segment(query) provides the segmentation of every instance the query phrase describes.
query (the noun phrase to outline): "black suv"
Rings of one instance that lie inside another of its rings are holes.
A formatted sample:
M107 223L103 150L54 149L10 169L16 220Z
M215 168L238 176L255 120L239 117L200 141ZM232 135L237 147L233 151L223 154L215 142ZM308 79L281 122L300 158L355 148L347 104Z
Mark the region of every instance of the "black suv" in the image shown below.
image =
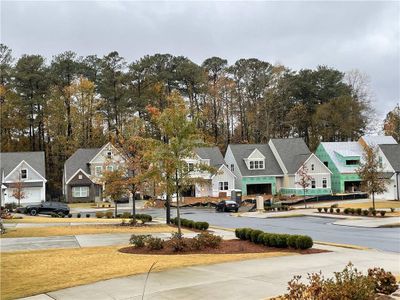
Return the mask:
M217 204L216 209L217 213L219 211L224 212L233 211L238 212L239 206L235 201L229 200L222 200Z
M25 211L25 213L34 216L38 214L49 214L49 215L53 213L68 215L70 211L69 207L66 203L58 202L43 202L43 203L36 205L30 205L26 206Z

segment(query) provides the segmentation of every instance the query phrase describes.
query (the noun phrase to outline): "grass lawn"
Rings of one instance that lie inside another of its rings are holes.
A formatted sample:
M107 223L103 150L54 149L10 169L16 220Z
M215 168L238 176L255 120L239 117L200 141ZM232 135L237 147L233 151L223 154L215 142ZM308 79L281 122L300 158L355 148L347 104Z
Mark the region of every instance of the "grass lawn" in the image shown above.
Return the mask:
M208 254L176 255L172 257L168 255L145 255L125 254L117 251L120 247L99 247L75 249L63 249L6 253L1 254L1 269L3 276L1 282L1 299L14 299L74 286L91 283L101 280L147 272L153 262L157 262L155 272L173 268L204 264L209 264L240 260L280 256L297 255L293 253L279 252L244 254Z
M3 223L96 223L100 222L115 223L119 223L123 220L121 219L115 219L109 218L111 219L103 218L84 218L86 217L78 218L59 218L43 217L25 216L21 219L5 219L4 218Z
M115 233L129 233L136 234L157 233L170 233L178 231L176 228L165 225L155 225L143 227L113 226L115 225L78 225L76 226L60 226L42 227L20 228L8 228L6 234L1 235L1 238L33 237L59 236L68 235L92 234ZM184 233L190 231L182 229Z
M372 200L368 200L367 202L355 203L341 203L340 202L339 207L344 208L358 208L367 209L371 207L372 207ZM376 209L393 208L400 208L400 201L375 201L375 205Z

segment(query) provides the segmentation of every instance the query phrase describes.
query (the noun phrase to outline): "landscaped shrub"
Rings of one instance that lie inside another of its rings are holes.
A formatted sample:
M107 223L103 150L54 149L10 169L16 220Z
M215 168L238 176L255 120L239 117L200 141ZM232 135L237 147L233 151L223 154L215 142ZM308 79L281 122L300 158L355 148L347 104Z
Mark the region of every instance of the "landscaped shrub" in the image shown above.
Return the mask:
M363 214L364 216L368 216L369 214L369 210L363 210Z
M235 231L235 236L240 239L241 237L242 228L236 228Z
M106 212L105 213L105 217L109 219L113 217L113 212L112 211L108 211Z
M196 229L201 230L207 230L209 227L209 223L207 222L196 222Z
M267 234L268 236L268 233L263 233L259 235L257 239L257 244L264 244L264 238Z
M81 218L81 214L79 212L77 215L77 218Z
M254 229L248 228L246 228L245 233L245 238L246 240L250 240L251 238L251 234L253 230Z
M395 276L390 272L386 272L384 269L380 268L374 268L368 270L368 275L373 281L375 285L375 291L378 293L389 295L393 293L397 290L398 287Z
M340 213L341 209L340 211L340 208L336 208L336 213Z
M258 236L264 232L260 230L253 230L250 235L250 239L253 243L257 243L258 241Z
M68 215L68 218L72 218L72 214L70 212Z
M290 235L287 240L287 243L290 248L297 248L297 237L298 239L299 235Z
M338 208L338 204L336 203L337 204L333 204L329 207L334 208Z
M130 243L136 248L141 248L145 246L146 239L147 239L152 236L148 235L137 235L133 234L130 239Z
M334 208L331 207L329 211L331 212L329 213L333 213L334 212Z
M61 218L64 218L65 216L65 214L61 212L59 214L58 212L58 216Z
M88 212L86 215L86 218L90 218L90 214Z
M356 212L356 209L352 208L350 208L350 212L353 216Z
M377 211L373 209L371 212L374 217L376 216L377 212Z
M290 235L288 234L278 234L276 238L276 247L281 248L286 248L288 247L288 243L287 242Z
M345 208L344 211L345 214L349 214L350 212L350 208Z
M175 252L179 252L184 250L188 246L186 242L179 233L172 233L172 235L170 239L170 242L171 246Z
M56 218L60 217L59 214L53 212L52 214L51 212L51 216L52 218Z
M208 233L209 232L203 232L194 237L193 240L193 246L195 249L214 248L218 248L220 245L222 241L222 237Z
M103 218L105 216L104 212L99 212L101 211L97 212L96 212L95 216L98 218Z
M152 220L152 216L147 214L136 214L135 217L136 220L139 220L143 223L141 224L145 224L147 222L151 222Z
M322 213L320 212L322 212L322 208L320 207L317 208L318 212Z
M272 234L270 233L266 233L262 234L262 244L265 246L270 246L270 238Z
M361 208L357 208L356 211L357 215L361 215L362 213L362 209Z
M313 245L313 241L311 237L307 236L299 236L296 241L296 248L299 249L308 249L312 247Z
M395 208L391 207L390 210L392 213L395 211Z
M121 218L127 219L132 217L131 213L128 212L124 212L121 216Z
M379 212L382 217L384 217L386 213L386 211L381 211Z
M149 236L145 240L146 247L151 250L158 250L163 249L164 245L164 241L161 238Z
M268 246L273 247L277 247L278 243L278 234L270 234L268 237Z
M328 212L328 208L326 207L323 208L325 213L327 213Z

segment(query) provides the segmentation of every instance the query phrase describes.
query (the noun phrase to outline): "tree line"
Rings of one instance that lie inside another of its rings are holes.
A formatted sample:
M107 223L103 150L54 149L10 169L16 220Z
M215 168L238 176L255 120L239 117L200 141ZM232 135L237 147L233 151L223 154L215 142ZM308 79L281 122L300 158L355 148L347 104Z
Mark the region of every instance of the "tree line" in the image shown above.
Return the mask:
M82 57L70 50L55 56L48 62L42 55L23 55L15 59L10 48L2 44L0 48L1 151L45 151L49 191L54 195L60 192L63 165L65 161L78 148L100 147L107 141L129 136L140 122L143 126L140 131L141 136L162 140L164 136L153 122L149 107L163 112L168 106L168 100L174 92L183 97L188 111L188 117L194 121L196 128L204 135L204 142L217 145L224 151L228 143L266 143L270 138L303 137L312 150L322 141L342 141L356 139L365 132L370 121L370 95L365 77L357 71L347 73L325 66L295 71L285 66L274 64L254 58L238 60L230 66L225 58L210 57L200 65L183 56L164 54L147 55L133 62L128 62L115 51L101 57L94 55Z

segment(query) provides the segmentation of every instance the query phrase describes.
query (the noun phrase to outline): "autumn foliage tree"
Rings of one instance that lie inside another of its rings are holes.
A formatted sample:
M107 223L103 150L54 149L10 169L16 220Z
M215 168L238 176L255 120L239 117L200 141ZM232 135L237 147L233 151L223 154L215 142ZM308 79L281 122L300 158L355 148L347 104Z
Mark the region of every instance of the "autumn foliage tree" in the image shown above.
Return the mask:
M115 203L115 207L117 210L117 204L120 199L128 194L128 189L126 171L124 168L121 167L114 170L107 170L103 171L102 178L102 182L104 186L103 194L105 198L109 198Z
M12 196L18 201L18 206L21 206L21 200L25 198L26 196L26 195L23 189L23 183L21 180L20 175L17 182L16 181L12 192Z

